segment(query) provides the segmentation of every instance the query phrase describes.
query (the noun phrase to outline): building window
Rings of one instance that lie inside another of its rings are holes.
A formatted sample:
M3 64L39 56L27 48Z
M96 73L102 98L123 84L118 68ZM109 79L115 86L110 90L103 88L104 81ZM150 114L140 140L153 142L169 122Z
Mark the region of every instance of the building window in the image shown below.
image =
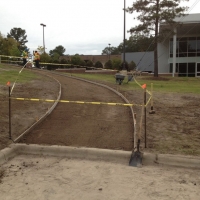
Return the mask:
M188 63L188 77L195 77L195 63Z
M178 73L178 76L185 77L195 77L195 63L176 63L176 66L175 73ZM173 73L173 63L170 63L170 67L169 72L172 73Z
M195 57L200 56L200 37L187 37L185 38L177 38L176 47L176 57ZM170 57L173 57L173 39L170 39Z
M199 57L200 55L200 37L188 37L184 38L177 38L177 43L176 41L177 46L176 53L176 57ZM178 73L180 77L181 76L191 77L195 77L196 72L195 71L195 63L176 63L176 73ZM170 57L173 57L173 39L170 39ZM170 73L172 73L173 69L173 65L171 62L170 67Z
M199 78L200 74L200 63L197 63L197 75Z

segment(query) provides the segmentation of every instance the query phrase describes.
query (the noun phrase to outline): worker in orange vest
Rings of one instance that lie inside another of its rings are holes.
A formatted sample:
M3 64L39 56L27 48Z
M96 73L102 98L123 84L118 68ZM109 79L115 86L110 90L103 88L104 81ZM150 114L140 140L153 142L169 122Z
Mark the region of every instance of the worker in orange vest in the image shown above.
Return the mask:
M39 63L40 59L40 55L36 50L34 53L34 59L36 67L36 68L40 68L40 64Z

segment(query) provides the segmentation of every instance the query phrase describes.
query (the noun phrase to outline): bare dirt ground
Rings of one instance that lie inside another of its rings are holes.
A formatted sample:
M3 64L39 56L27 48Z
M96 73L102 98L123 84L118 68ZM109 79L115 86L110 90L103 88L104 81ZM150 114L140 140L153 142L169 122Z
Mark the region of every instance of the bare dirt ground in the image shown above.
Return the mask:
M100 105L68 103L59 103L50 116L35 129L31 133L26 136L22 142L29 143L57 145L78 146L92 147L110 149L114 149L131 150L133 138L132 137L133 131L132 120L130 116L129 108L123 107ZM123 102L122 99L112 92L102 87L70 78L53 75L62 84L62 92L61 99L64 100L76 101L93 102Z
M0 86L0 100L1 104L0 115L0 149L4 148L10 144L20 135L43 115L45 114L52 105L52 103L46 102L40 102L40 103L32 101L23 101L11 100L11 132L12 140L9 139L9 100L8 95L9 93L8 86ZM38 75L38 79L25 84L20 84L16 83L11 95L12 98L21 98L19 97L28 98L39 98L52 99L56 99L58 94L59 88L59 84L53 79L47 76ZM11 87L12 87L12 82Z
M78 146L92 147L112 149L116 149L131 150L133 145L133 127L132 120L130 117L130 110L128 107L124 107L100 105L81 104L63 103L59 103L49 117L47 118L40 124L21 141L26 143L45 144L51 145L55 144L59 145ZM111 91L95 85L60 76L52 75L62 84L62 92L61 99L63 100L95 102L119 102L123 103L123 100ZM13 140L33 122L39 118L50 107L49 103L28 101L22 101L12 100L12 136ZM56 99L59 91L57 82L46 76L43 80L37 80L27 85L16 85L15 93L11 96L48 99ZM3 148L10 142L8 139L8 118L4 118L1 147ZM8 112L8 99L4 99L4 109L0 110L5 112L1 116L7 116L6 112Z
M93 105L87 104L59 103L51 115L27 136L21 142L29 143L54 145L53 144L73 146L80 146L101 148L127 150L132 150L133 146L133 125L129 108L121 106ZM199 121L200 109L200 95L173 93L154 93L154 106L155 114L148 114L150 110L150 103L147 107L147 123L146 129L147 137L147 148L144 148L144 128L142 132L142 150L149 152L194 155L200 155L200 125ZM51 75L61 82L62 88L62 94L61 99L75 101L100 102L118 102L122 104L123 100L115 94L104 88L91 84L73 79L55 75ZM15 139L28 127L50 108L51 103L44 102L22 101L12 100L12 138ZM59 86L55 80L45 75L47 71L40 71L41 78L25 85L21 84L17 84L13 91L12 97L23 97L49 99L56 99L58 94ZM8 88L1 86L1 107L0 114L1 118L0 125L1 129L0 142L0 150L13 142L7 138L9 132L8 119ZM140 104L143 102L143 90L137 90L135 91L121 92L131 103ZM139 130L141 107L134 106L134 111L137 115L137 132ZM120 91L120 86L116 84L113 79L113 84L108 85Z
M174 199L199 200L200 170L159 166L146 166L142 168L129 167L126 163L121 164L109 162L73 159L42 156L19 155L3 165L0 170L0 191L2 199L66 199L112 199L138 199L145 200L149 199L162 200ZM133 149L133 127L129 107L83 104L59 103L51 114L21 141L22 143L33 144L79 146L124 150L129 151ZM178 94L154 93L154 108L156 113L151 115L147 114L147 148L144 148L144 128L142 132L142 151L149 152L195 155L200 155L199 145L200 141L200 129L199 118L200 108L199 104L200 96L188 94ZM52 75L62 83L62 94L61 99L75 101L114 102L124 102L118 96L103 88L69 78ZM19 101L12 99L12 138L15 139L51 107L53 103L28 101ZM45 71L39 71L38 79L26 84L17 84L11 97L20 97L50 99L57 99L59 86L55 80L44 75ZM9 139L8 108L8 86L1 86L0 91L1 108L0 113L0 150L12 143ZM143 101L143 90L122 92L132 103L139 104ZM137 129L139 129L139 122L141 111L141 107L135 105L134 110L137 115ZM121 86L115 84L114 79L112 84L108 85L121 91ZM146 111L150 110L149 104Z

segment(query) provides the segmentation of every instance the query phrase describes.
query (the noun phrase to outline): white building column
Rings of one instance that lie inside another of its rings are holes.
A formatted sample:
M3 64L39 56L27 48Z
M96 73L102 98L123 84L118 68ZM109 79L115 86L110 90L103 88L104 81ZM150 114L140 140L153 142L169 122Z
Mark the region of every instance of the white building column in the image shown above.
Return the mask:
M177 32L176 28L174 28L173 43L173 71L172 76L174 77L175 76L176 64L176 44L177 36Z

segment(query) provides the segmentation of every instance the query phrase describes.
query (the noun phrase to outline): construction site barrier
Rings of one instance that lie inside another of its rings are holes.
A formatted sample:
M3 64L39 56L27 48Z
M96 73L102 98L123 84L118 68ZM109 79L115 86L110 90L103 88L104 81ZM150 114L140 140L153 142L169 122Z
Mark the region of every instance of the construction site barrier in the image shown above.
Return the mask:
M50 103L54 102L67 103L82 104L86 104L101 105L119 106L126 106L130 107L134 106L138 106L142 107L144 105L140 104L131 104L117 103L107 102L109 103L105 102L94 102L78 101L62 100L57 100L45 99L29 98L15 98L11 97L11 99L19 100L24 101L31 101L46 102L52 102ZM151 99L151 97L150 97L145 106L146 107L150 101Z

